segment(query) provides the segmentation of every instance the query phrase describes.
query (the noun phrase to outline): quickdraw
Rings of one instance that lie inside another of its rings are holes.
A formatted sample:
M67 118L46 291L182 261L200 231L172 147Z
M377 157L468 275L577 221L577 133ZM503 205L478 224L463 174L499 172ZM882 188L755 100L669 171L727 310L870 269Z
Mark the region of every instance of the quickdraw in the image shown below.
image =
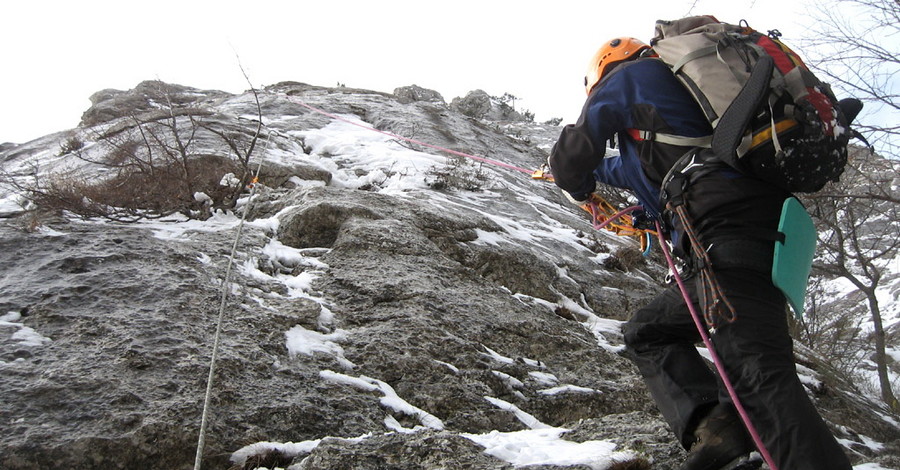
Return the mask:
M656 235L656 231L636 228L633 224L633 218L630 214L634 211L640 209L640 206L634 206L621 210L616 209L613 205L596 193L592 193L589 202L580 206L584 210L590 215L594 228L598 230L605 229L619 236L632 237L640 242L641 250L645 256L649 254L652 244L652 240ZM549 181L554 180L546 164L532 172L532 178Z
M636 228L631 213L642 208L638 206L633 206L617 211L615 207L596 193L592 193L590 202L580 207L590 214L595 230L605 229L619 236L633 237L639 241L642 253L647 257L652 246L652 237L656 236L656 231Z

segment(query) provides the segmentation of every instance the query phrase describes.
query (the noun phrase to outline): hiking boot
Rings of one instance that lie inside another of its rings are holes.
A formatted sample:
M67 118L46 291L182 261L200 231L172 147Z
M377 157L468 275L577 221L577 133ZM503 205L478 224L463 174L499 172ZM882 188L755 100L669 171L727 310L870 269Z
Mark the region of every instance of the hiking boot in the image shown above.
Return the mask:
M762 461L748 458L755 448L738 415L730 404L717 404L698 425L694 433L696 439L689 450L688 455L680 470L706 470L745 469L758 468Z

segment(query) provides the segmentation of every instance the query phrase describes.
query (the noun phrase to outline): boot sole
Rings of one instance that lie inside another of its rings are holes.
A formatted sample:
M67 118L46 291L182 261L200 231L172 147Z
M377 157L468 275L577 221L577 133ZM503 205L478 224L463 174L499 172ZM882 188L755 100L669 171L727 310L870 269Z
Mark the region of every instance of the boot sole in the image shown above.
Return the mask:
M719 469L721 470L756 470L763 464L761 457L755 452L747 456L743 456L739 457Z

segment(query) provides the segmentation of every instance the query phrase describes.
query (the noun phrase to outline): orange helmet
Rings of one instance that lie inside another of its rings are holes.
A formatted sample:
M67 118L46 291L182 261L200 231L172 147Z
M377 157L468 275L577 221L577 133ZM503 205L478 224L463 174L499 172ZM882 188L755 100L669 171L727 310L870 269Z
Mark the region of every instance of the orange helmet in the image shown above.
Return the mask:
M650 46L635 38L621 37L608 41L598 50L590 61L585 79L585 87L588 95L591 91L609 70L615 64L636 58L640 56L642 51L650 49Z

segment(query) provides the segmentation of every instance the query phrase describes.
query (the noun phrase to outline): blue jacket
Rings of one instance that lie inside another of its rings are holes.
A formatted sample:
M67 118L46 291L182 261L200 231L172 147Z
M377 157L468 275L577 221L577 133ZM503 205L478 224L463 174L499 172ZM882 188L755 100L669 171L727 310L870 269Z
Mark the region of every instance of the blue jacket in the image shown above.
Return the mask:
M552 150L549 162L557 185L580 201L594 190L596 181L632 191L651 217L658 218L660 211L658 204L659 186L671 165L690 148L635 139L626 132L630 129L635 129L691 137L709 136L713 131L695 101L666 65L657 59L647 58L624 63L618 66L596 86L587 100L576 124L566 126ZM617 135L619 146L618 155L607 155L607 142L612 142Z

